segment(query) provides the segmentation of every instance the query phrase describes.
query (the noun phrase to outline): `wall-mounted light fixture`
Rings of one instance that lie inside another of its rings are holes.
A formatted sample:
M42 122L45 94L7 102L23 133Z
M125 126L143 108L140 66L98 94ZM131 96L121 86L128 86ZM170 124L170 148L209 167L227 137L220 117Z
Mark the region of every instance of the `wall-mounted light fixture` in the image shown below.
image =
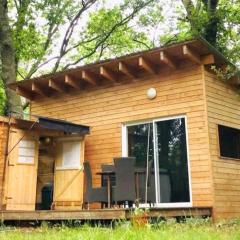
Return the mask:
M149 88L147 91L147 95L148 99L152 100L152 99L156 98L157 94L157 90L154 88Z

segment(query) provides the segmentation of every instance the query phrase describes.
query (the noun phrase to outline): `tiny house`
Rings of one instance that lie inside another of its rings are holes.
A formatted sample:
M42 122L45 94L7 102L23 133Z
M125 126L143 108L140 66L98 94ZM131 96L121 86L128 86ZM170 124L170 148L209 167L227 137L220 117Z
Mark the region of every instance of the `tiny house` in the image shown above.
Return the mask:
M101 169L102 164L111 164L114 157L125 156L135 157L137 167L145 167L148 159L154 162L155 200L153 207L160 209L195 208L207 207L212 209L212 215L215 219L240 217L240 190L239 186L240 176L240 98L238 93L239 81L235 78L228 82L218 78L211 66L222 68L229 64L223 55L203 40L199 39L174 44L80 67L11 84L9 87L20 95L30 100L30 120L28 127L37 115L47 119L63 120L82 130L78 132L65 132L64 128L48 129L39 120L37 129L31 129L31 138L21 142L11 155L7 159L3 201L4 209L33 210L41 203L41 190L48 183L53 185L53 200L52 209L81 209L84 196L84 179L82 171L83 160L88 160L91 166L94 186L101 186L101 176L97 174ZM11 138L12 132L8 142L9 147L15 144L16 137ZM22 154L26 154L27 158L21 160ZM18 203L13 202L15 193ZM93 204L89 208L95 208L99 205ZM14 135L19 136L18 129ZM30 151L22 150L26 148Z

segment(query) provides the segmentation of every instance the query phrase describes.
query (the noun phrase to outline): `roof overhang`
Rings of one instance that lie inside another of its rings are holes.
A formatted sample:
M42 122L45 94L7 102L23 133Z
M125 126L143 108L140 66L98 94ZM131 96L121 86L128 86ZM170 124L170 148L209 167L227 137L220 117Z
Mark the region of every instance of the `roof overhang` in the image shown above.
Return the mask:
M89 126L82 125L62 120L55 119L51 118L42 117L38 117L38 123L41 128L49 129L54 130L61 131L65 133L72 134L76 134L85 135L90 133L90 131Z
M14 125L17 128L24 130L31 131L35 131L39 132L39 136L44 135L58 136L71 135L84 136L88 134L90 134L90 127L85 125L78 124L67 121L39 116L32 116L37 120L27 120L18 118L10 117L4 117L0 116L0 122L3 122L10 125Z
M15 91L20 95L30 100L33 100L40 97L51 97L58 93L59 94L69 93L73 90L81 90L91 86L94 87L107 83L117 83L123 81L130 81L150 73L151 75L159 74L164 69L177 69L183 62L191 62L195 64L211 66L212 65L222 67L231 64L224 56L206 41L199 37L198 39L186 41L178 43L174 43L153 49L135 53L113 59L106 60L59 72L53 74L49 74L27 80L20 81L15 83L9 84L9 88ZM239 82L234 80L231 84L239 84Z

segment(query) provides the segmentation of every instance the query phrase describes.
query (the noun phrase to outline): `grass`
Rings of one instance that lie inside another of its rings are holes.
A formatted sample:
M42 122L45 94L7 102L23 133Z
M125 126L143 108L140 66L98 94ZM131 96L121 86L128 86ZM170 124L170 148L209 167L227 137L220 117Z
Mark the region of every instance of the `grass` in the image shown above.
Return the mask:
M90 240L94 239L99 240L153 240L196 240L204 239L209 240L240 240L240 221L224 222L215 225L207 220L194 220L188 220L183 223L178 223L174 220L162 221L139 228L132 227L131 223L127 222L118 223L114 228L107 226L109 227L98 226L92 227L88 225L75 226L75 227L64 225L51 227L45 222L41 227L33 228L27 228L1 227L0 230L0 240L44 240L48 239L55 240Z

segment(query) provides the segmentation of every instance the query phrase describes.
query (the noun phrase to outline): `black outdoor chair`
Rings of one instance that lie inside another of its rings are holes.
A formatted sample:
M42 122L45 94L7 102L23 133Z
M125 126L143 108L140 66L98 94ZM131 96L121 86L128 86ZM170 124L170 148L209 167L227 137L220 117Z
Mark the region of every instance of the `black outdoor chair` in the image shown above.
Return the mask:
M150 203L154 203L156 202L155 189L155 177L153 171L153 161L151 160L148 165L148 175L147 192L147 202ZM144 175L142 175L142 179L139 182L139 194L140 202L145 202L145 200L146 194L145 196L146 188L146 174Z
M112 199L116 204L129 202L128 203L128 205L131 206L135 200L136 195L135 190L135 175L134 171L135 167L135 157L123 157L119 158L114 158L115 173L116 179L116 186L112 188Z
M108 202L107 191L107 187L103 187L93 188L92 185L92 175L90 166L89 162L84 162L84 172L85 178L87 182L86 185L85 202L86 203L91 203L95 202L104 203L106 204Z

